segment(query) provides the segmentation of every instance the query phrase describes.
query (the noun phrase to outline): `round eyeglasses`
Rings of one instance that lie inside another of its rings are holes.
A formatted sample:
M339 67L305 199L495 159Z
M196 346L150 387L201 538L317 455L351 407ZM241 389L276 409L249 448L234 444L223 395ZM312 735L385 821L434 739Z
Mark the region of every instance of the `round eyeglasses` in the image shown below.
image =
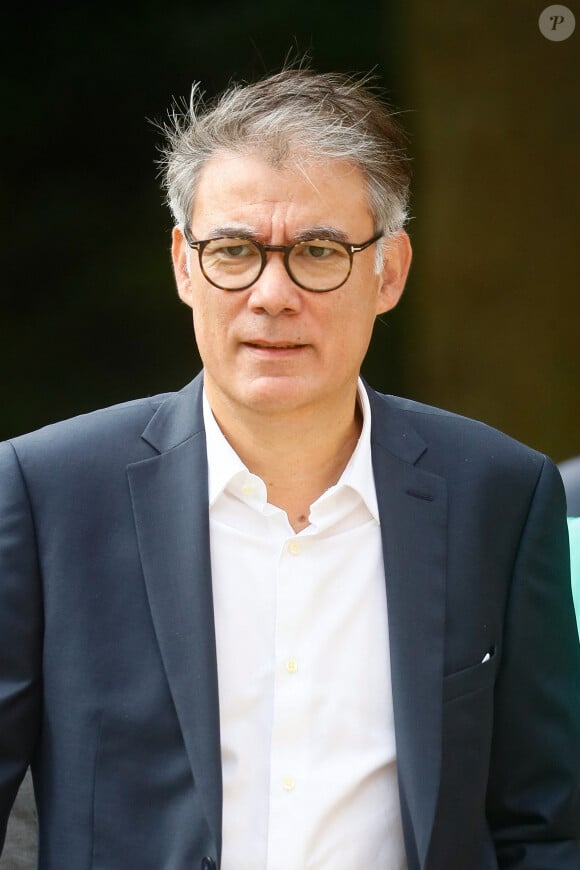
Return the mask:
M298 241L286 246L262 244L252 239L241 237L224 237L201 240L194 240L189 229L185 228L183 232L188 245L197 251L201 270L206 279L217 288L232 291L247 289L258 280L267 265L267 252L280 252L287 272L293 282L303 289L314 292L329 292L342 286L349 278L352 268L354 254L364 250L380 239L384 233L378 233L368 240L360 244L317 238Z

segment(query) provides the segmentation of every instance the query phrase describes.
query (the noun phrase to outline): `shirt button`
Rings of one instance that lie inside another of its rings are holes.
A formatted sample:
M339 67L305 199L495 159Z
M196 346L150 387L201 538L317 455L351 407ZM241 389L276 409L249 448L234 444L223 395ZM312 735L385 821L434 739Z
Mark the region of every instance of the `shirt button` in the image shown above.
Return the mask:
M250 495L254 493L255 488L253 484L249 483L247 483L242 486L242 493L246 495Z
M200 870L216 870L216 864L212 857L204 856L201 861L200 866Z
M290 657L286 662L286 668L287 672L291 674L297 672L298 668L298 663L295 657Z
M290 791L294 790L295 786L295 782L294 778L290 776L286 776L283 780L282 786L285 791Z
M293 555L298 555L301 551L301 545L299 541L293 538L288 545L288 551Z

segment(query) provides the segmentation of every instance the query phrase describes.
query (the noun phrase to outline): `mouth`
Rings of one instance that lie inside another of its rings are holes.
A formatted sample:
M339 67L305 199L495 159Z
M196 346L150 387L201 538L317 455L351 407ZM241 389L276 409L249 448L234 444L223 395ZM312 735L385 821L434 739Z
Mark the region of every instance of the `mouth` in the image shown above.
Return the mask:
M272 351L281 350L295 350L303 348L305 345L300 343L277 341L272 342L270 341L255 340L244 342L246 346L260 350L274 350Z

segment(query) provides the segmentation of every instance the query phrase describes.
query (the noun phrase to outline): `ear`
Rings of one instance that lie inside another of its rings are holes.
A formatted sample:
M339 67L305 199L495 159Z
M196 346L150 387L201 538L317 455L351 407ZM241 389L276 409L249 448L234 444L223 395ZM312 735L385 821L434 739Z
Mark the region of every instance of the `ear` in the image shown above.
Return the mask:
M179 296L182 301L190 307L192 306L192 288L188 265L188 246L182 231L179 227L174 227L172 233L172 246L171 250L175 279Z
M404 230L400 230L386 239L383 246L384 258L384 263L381 275L381 281L377 301L377 314L384 313L394 308L399 301L403 292L412 260L412 250L409 236Z

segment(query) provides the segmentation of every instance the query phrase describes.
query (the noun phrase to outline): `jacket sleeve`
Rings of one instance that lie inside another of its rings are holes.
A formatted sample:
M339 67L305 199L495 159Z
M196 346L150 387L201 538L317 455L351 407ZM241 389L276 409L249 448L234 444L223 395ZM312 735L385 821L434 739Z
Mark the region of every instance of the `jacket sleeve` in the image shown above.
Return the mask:
M505 870L580 870L580 652L571 593L570 562L563 489L558 472L550 461L546 460L539 476L517 551L505 619L502 657L496 686L494 730L489 781L487 812L495 843L499 867Z
M27 492L13 447L6 441L0 444L0 852L4 839L7 820L19 785L33 754L39 727L41 685L42 609L37 553L33 519Z

